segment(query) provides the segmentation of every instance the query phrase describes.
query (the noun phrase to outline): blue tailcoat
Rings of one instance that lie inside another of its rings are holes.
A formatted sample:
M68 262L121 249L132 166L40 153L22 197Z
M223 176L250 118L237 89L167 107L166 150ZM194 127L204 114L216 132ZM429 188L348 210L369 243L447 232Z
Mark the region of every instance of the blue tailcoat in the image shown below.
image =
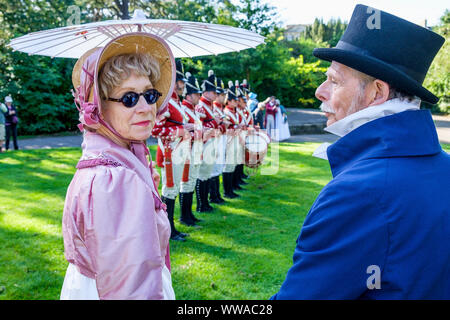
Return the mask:
M450 156L441 148L430 112L426 110L404 112L374 120L354 130L329 147L327 152L333 176L332 181L321 191L306 218L299 236L293 258L293 263L279 291L271 299L450 299ZM370 266L378 266L381 289L369 289L368 284L374 284L376 273Z

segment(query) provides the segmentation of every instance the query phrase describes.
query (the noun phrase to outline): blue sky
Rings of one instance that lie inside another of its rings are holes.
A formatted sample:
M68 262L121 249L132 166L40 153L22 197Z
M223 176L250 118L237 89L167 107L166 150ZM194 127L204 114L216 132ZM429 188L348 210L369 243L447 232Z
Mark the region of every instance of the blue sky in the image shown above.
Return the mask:
M335 18L339 17L343 20L349 20L356 4L364 4L390 13L415 23L421 24L423 20L427 19L428 26L436 25L446 9L450 9L450 0L367 0L363 1L345 0L264 0L278 9L279 20L283 22L283 25L290 24L309 24L313 22L315 17L322 17L326 22L331 18Z

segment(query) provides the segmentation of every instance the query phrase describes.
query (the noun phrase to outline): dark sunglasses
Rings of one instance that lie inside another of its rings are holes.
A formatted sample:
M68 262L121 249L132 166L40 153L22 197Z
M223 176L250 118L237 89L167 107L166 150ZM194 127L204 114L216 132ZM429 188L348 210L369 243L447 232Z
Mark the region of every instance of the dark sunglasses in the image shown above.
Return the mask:
M138 102L141 95L144 96L145 99L148 104L155 104L162 95L160 92L155 89L149 89L142 93L130 92L125 93L120 99L110 98L107 99L108 101L121 102L125 107L130 108L134 107Z

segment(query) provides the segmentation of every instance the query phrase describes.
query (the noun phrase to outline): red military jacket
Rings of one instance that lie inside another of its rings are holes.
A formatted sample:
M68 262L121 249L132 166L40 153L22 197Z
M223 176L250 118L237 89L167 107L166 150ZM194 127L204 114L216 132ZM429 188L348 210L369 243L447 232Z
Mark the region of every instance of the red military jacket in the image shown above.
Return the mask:
M202 120L203 126L204 128L208 128L217 129L219 126L214 117L212 102L202 96L200 99L199 103L195 108L196 113L199 115L201 122Z
M240 119L239 115L236 111L236 109L234 109L228 106L226 106L225 110L224 108L224 113L227 117L227 120L231 123L229 127L227 128L232 129L234 129L238 127L236 126L240 124Z
M180 102L177 94L174 90L168 104L168 111L164 114L165 118L162 120L156 123L152 131L152 136L160 139L165 142L174 140L175 138L184 136L185 132L183 126L187 121L183 109L180 105ZM158 167L163 167L164 157L164 153L161 149L159 143L158 145L156 158Z
M250 111L246 108L245 107L243 114L244 112L245 117L245 121L248 126L252 126L254 125L253 118L253 117Z
M213 112L215 116L216 117L221 119L218 125L221 132L223 134L226 132L227 126L224 122L225 118L225 115L223 109L224 109L222 104L216 101L214 101L213 104Z
M184 101L183 99L182 105L184 108L185 113L187 120L188 118L187 122L190 123L195 124L196 120L200 120L199 119L195 113L195 106L191 103L185 99Z
M182 105L183 108L186 116L187 122L196 125L196 133L192 132L191 133L191 138L198 139L202 138L201 137L202 132L202 127L201 124L199 129L197 126L199 121L201 121L197 114L196 114L194 105L188 101L187 100L183 100Z

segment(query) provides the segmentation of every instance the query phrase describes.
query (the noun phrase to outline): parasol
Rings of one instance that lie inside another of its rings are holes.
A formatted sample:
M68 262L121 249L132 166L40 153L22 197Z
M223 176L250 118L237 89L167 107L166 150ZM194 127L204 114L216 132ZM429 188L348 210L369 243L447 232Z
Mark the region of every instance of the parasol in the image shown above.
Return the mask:
M136 32L144 32L156 35L164 39L168 44L173 53L175 58L214 55L254 48L260 44L264 43L264 37L254 32L245 29L224 25L186 21L157 19L147 19L143 11L137 9L132 18L127 20L111 20L57 28L35 32L13 39L8 45L16 51L24 52L33 55L41 55L53 57L78 58L91 49L103 46L111 40L121 35Z

